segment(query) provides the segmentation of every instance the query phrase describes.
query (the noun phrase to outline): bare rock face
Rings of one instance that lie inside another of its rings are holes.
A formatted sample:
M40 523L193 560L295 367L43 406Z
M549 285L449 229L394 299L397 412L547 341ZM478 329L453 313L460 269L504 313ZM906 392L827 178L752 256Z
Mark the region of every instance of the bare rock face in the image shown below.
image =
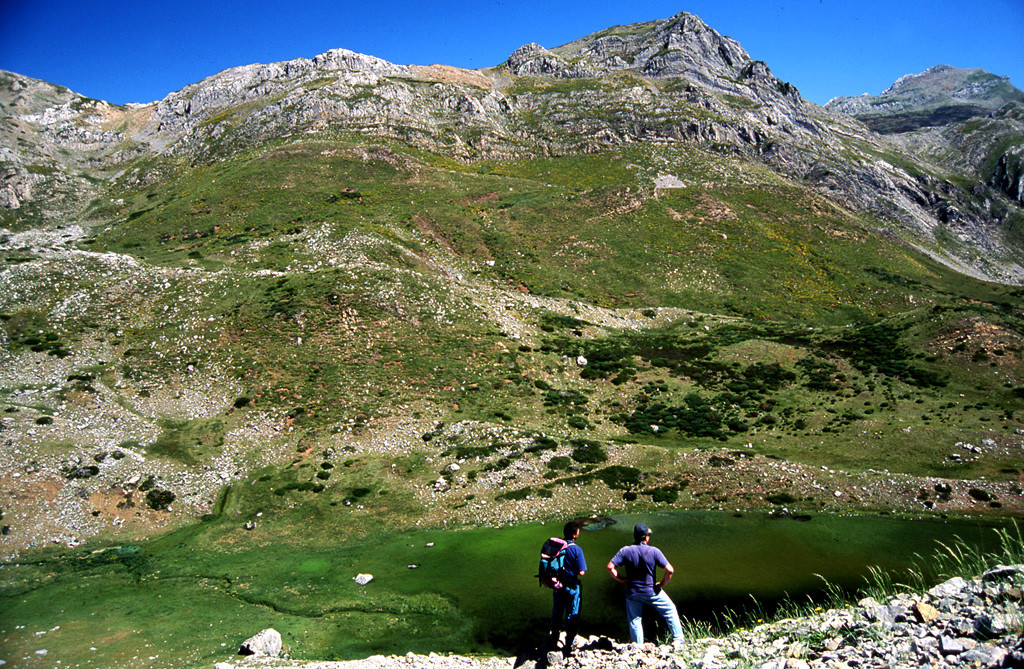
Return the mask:
M558 78L581 78L595 76L595 71L579 65L571 65L559 56L535 43L531 43L517 49L509 58L506 63L510 71L517 76L550 76Z
M695 16L684 12L665 20L617 29L613 28L551 50L536 44L525 45L512 54L506 63L510 71L517 76L552 76L562 78L596 77L619 71L633 71L642 76L663 79L683 78L719 92L747 96L753 90L761 97L775 99L781 94L790 96L793 102L800 101L796 89L774 77L765 63L753 60L735 40L722 36ZM648 30L635 30L643 26Z
M127 188L153 183L182 166L203 165L290 133L337 129L401 141L463 160L521 158L542 154L586 153L641 142L689 143L734 153L806 184L847 207L889 220L921 239L937 260L974 276L1011 283L1024 283L1024 270L1005 249L1004 224L1022 198L1021 155L1016 144L1005 144L1020 128L1022 114L993 109L998 101L1024 109L1024 95L1002 78L979 71L940 67L902 79L879 98L843 98L823 109L802 99L797 88L778 79L764 62L753 59L735 40L721 35L691 14L681 13L668 19L608 29L552 49L530 43L516 50L500 67L472 72L441 66L401 65L343 49L289 61L232 68L177 91L150 105L119 107L87 99L59 87L3 72L0 82L0 150L7 149L14 159L0 158L0 207L9 209L35 202L43 218L78 213L97 193L97 185L116 177ZM980 181L970 193L957 179L941 179L932 163ZM981 109L993 117L990 125L944 123ZM876 135L870 127L901 128L907 125L929 131ZM868 128L845 114L868 110L879 118ZM940 228L952 228L958 247L944 249ZM921 162L921 169L908 168L904 155Z
M962 107L976 115L998 109L1007 103L1024 101L1024 95L1010 84L1008 77L995 75L980 69L960 69L945 65L938 65L918 74L909 74L901 77L877 97L866 94L855 97L838 97L827 103L826 108L858 117L932 111L939 108Z
M23 168L8 163L6 167L0 168L0 208L9 209L16 209L20 207L22 202L29 201L32 197L31 185L34 179Z
M1024 204L1024 146L1018 146L1010 149L998 159L993 177L993 183L1009 197L1019 203Z
M282 650L282 638L279 632L272 628L268 628L243 642L239 651L239 655L250 655L270 657L280 657Z

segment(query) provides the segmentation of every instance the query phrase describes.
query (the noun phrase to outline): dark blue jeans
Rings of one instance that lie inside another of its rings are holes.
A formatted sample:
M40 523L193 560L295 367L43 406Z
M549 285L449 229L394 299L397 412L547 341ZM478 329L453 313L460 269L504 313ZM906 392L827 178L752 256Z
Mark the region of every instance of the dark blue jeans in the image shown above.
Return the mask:
M553 591L553 609L550 628L549 642L552 647L557 643L563 619L565 623L566 637L564 648L571 648L579 629L580 608L581 600L581 586L567 587Z

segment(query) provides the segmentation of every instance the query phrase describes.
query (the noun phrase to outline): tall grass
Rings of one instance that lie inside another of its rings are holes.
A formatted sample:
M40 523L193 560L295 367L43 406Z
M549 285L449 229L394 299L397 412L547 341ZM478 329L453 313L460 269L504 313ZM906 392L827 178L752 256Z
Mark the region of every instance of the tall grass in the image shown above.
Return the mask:
M935 584L958 576L967 579L973 578L998 565L1013 565L1024 564L1024 533L1015 520L1012 527L994 529L999 539L999 548L987 551L961 541L949 545L939 542L937 553L927 556L918 555L915 566L900 575L877 568L871 568L863 588L852 590L843 588L822 578L824 588L816 595L798 599L786 598L770 607L752 595L750 604L716 613L712 620L683 620L683 627L685 639L695 639L722 636L763 624L772 624L787 619L811 617L825 610L848 608L867 596L881 603L901 593L922 593ZM1024 625L1024 615L1014 627L1019 631Z
M905 582L895 582L893 575L877 569L872 569L864 594L881 602L901 592L923 592L932 584L956 577L970 578L979 575L997 565L1024 564L1024 534L1015 520L1011 527L994 529L999 539L999 548L992 551L985 551L975 546L959 541L951 545L938 542L939 551L928 557L917 555L917 565L904 574Z

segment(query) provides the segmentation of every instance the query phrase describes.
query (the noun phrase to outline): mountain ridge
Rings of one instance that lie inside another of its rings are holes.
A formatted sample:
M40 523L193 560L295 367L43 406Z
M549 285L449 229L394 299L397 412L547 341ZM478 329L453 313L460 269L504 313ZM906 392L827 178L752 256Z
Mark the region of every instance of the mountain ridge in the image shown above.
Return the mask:
M961 120L995 111L1009 102L1024 102L1024 93L1013 87L1008 77L991 74L979 68L961 69L946 65L936 65L920 73L903 75L877 97L865 94L855 97L836 97L824 106L858 117L882 113L890 114L925 111L929 109L959 107L963 109Z
M905 171L895 156L882 162L876 156L891 154L895 147L803 100L795 88L775 78L763 62L752 60L735 41L720 35L691 14L682 13L665 20L609 29L550 50L531 44L516 50L504 65L472 71L436 66L399 65L339 48L311 58L231 68L168 95L153 106L119 110L103 103L103 113L73 113L70 99L47 115L21 114L18 120L53 135L50 141L86 153L89 164L104 163L127 184L159 178L159 170L133 171L129 164L148 155L169 157L195 164L209 161L226 146L221 136L228 131L235 146L250 145L292 132L335 127L399 137L463 158L526 156L534 145L556 153L596 150L637 141L678 141L730 146L832 197L842 197L857 208L899 220L910 241L942 261L976 276L1015 283L1024 281L1024 272L997 222L1005 213L980 209L974 197L933 169ZM34 183L46 180L15 165L5 178L2 200L8 207L26 200ZM989 180L1010 182L1000 190L1011 193L1020 187L1015 161ZM935 230L942 225L954 225L964 246L936 244ZM577 90L532 89L532 82L549 79L573 83ZM619 110L603 118L589 117L584 110L610 104ZM605 90L586 91L599 76L611 76ZM537 112L551 108L555 98L562 98L555 116ZM12 79L3 98L10 107L14 84ZM91 185L78 178L76 185L87 193ZM852 162L843 156L852 151L861 157ZM76 101L83 111L93 103ZM62 169L52 161L44 170Z

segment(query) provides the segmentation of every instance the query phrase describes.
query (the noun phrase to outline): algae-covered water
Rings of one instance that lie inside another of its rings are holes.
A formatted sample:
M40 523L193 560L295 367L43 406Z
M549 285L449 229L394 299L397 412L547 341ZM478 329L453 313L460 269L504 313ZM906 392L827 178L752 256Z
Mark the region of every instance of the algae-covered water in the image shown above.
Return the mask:
M561 524L533 524L496 529L474 528L379 535L358 542L308 543L295 537L259 542L244 532L205 538L203 525L148 543L69 553L36 562L4 566L0 574L0 659L12 666L167 666L208 665L234 655L241 641L268 626L281 631L293 657L316 659L355 658L377 653L511 651L541 640L550 610L550 592L538 587L535 577L539 547L548 536L561 534ZM589 563L584 582L583 632L626 638L621 588L607 576L604 566L619 547L631 541L632 524L641 520L654 528L653 543L663 549L678 573L667 589L685 616L706 618L726 605L750 605L752 596L768 603L785 595L796 598L822 590L824 580L842 587L861 587L872 566L894 573L925 564L941 543L996 549L999 541L993 527L966 521L914 521L880 517L815 516L803 522L760 514L685 512L614 518L615 524L583 531L579 540ZM361 586L352 579L359 573L373 574L373 581Z

